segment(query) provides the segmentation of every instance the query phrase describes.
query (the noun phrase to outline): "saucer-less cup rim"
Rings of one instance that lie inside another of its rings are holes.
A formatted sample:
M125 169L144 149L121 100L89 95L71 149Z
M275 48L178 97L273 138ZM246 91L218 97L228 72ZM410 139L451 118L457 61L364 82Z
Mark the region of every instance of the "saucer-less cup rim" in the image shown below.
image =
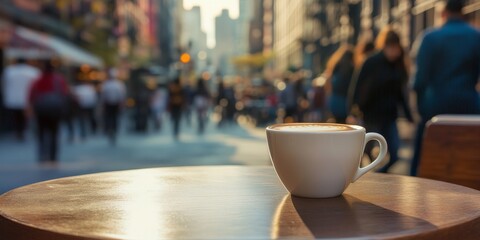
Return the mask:
M273 132L283 134L293 134L291 133L300 134L347 134L358 131L362 131L366 132L365 128L361 126L355 125L346 124L330 123L278 123L280 124L275 124L268 126L267 125L266 131L271 132ZM350 127L351 129L339 131L334 130L330 131L287 131L279 129L274 129L278 127L289 126L295 126L293 125L302 126L316 125L325 126L337 126Z

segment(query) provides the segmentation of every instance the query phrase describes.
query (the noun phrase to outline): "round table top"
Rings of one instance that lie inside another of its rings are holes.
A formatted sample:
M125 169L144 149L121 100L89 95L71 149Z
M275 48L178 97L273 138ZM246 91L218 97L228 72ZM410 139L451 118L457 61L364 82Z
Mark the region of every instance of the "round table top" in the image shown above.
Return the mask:
M443 182L404 176L369 173L351 185L342 196L328 199L310 199L290 196L281 184L272 167L213 166L207 167L179 167L121 171L71 177L42 182L18 188L0 196L0 236L5 236L9 239L232 239L299 238L350 238L357 237L369 239L397 238L408 239L480 239L480 192L472 189Z

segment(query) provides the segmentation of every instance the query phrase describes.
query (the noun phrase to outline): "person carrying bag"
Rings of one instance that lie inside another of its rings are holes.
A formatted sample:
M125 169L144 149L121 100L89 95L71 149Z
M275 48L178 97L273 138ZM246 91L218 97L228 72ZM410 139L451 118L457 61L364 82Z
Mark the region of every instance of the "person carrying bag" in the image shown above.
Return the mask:
M68 103L67 99L68 93L68 87L63 77L54 71L54 67L51 62L47 62L45 65L44 71L38 80L33 83L31 87L29 96L30 110L33 114L36 120L37 130L36 132L38 144L38 159L40 163L57 163L58 135L60 122L68 107Z

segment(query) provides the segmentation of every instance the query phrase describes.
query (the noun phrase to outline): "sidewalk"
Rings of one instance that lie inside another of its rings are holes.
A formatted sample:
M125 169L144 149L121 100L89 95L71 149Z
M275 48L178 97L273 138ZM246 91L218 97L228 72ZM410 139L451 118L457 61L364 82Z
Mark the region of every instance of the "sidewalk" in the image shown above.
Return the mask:
M269 165L270 163L265 137L252 134L239 126L233 126L223 129L217 129L213 123L209 123L205 136L198 136L194 128L183 124L179 143L175 142L172 137L167 120L162 132L143 135L123 131L119 136L117 146L110 146L105 136L94 136L83 142L78 141L71 144L66 143L66 137L63 133L60 150L59 165L53 168L45 168L38 165L35 156L36 147L31 135L25 143L19 143L4 137L0 141L0 193L19 186L49 179L67 176L99 172L141 168L175 166L208 165Z
M408 121L404 119L401 119L397 121L398 130L400 135L401 143L398 153L399 159L395 165L391 167L390 173L404 175L408 175L410 170L410 162L413 155L413 148L414 138L416 129L416 125L408 123Z

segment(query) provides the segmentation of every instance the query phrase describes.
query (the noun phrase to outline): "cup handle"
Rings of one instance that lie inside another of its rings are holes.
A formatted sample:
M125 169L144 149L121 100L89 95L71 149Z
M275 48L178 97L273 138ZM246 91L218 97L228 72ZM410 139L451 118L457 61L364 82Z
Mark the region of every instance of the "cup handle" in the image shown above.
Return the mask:
M384 160L386 155L388 151L387 147L387 143L384 137L381 135L377 133L367 133L365 136L365 146L369 141L374 140L378 142L379 142L380 148L380 152L377 158L371 163L367 166L362 168L359 165L357 171L355 174L354 178L352 179L352 183L379 164Z

